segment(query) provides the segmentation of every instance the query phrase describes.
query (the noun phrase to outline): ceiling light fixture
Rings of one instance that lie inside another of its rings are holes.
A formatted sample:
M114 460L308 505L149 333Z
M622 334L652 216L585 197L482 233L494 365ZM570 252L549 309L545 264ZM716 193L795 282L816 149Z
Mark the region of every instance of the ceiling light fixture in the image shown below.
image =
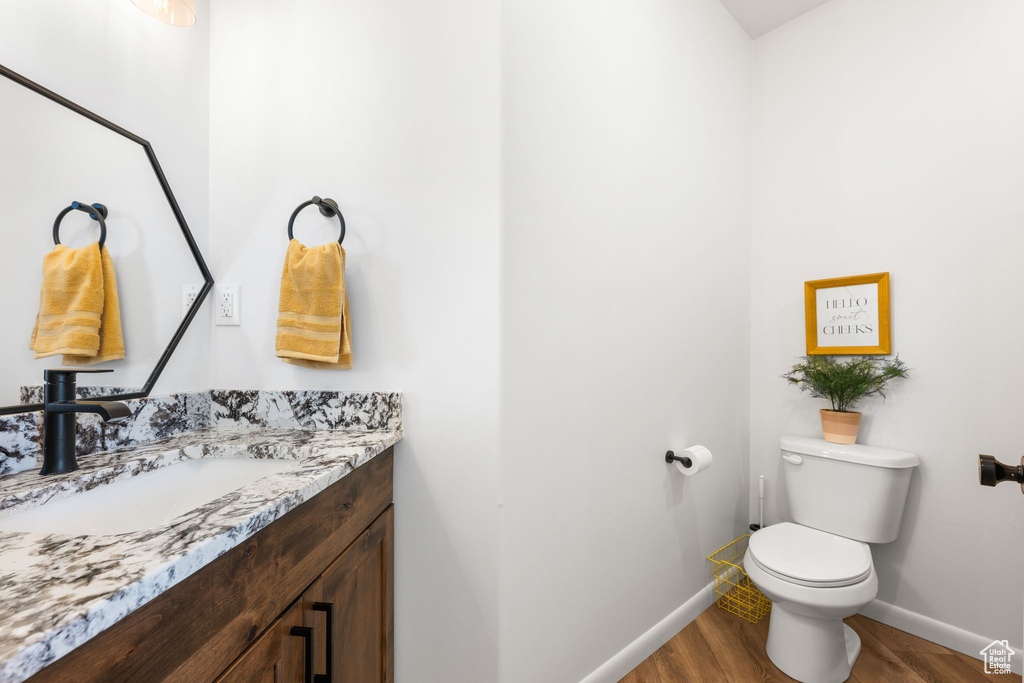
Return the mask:
M148 14L171 26L188 27L196 24L195 0L132 0L133 4Z

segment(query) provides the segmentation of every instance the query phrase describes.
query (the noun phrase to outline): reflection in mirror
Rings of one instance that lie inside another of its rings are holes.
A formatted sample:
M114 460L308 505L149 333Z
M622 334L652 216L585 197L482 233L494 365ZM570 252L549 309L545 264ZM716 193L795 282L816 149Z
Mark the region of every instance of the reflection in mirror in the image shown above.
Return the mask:
M21 386L40 386L44 369L62 366L61 355L38 359L28 346L39 308L44 256L54 249L53 224L59 213L76 201L107 206L105 247L114 263L126 357L94 366L114 369L114 373L90 376L88 384L111 385L92 394L136 393L146 386L168 348L183 330L182 285L204 285L204 296L212 281L200 255L190 248L191 237L183 221L179 223L170 193L166 194L147 154L147 147L9 78L0 78L0 207L0 281L3 285L4 331L0 338L0 407L23 402ZM70 211L60 223L60 244L79 249L98 241L100 224L81 211Z

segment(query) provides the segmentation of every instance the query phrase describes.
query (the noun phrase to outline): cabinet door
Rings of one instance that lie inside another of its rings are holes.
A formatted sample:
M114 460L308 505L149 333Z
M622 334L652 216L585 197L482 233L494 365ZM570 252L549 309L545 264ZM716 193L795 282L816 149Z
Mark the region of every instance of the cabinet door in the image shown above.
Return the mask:
M277 620L217 679L216 683L304 683L307 647L304 635L293 635L292 628L303 626L303 605L300 599Z
M306 605L305 620L317 635L316 653L326 653L331 662L331 683L393 683L393 508L389 507L323 574L304 596L302 602ZM320 638L330 631L330 643ZM322 641L326 649L319 649ZM322 669L318 662L317 673Z

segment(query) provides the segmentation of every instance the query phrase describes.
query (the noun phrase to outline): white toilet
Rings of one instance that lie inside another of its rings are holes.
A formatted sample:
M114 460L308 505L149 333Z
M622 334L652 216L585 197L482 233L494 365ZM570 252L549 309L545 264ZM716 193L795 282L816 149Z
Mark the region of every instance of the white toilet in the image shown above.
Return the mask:
M889 543L897 537L912 471L920 461L911 453L860 445L843 445L805 437L782 437L781 444L783 473L794 523L785 522L763 528L751 535L743 566L751 580L773 602L766 653L779 669L802 683L839 683L846 680L861 649L860 638L841 619L854 615L876 598L878 583L868 543Z

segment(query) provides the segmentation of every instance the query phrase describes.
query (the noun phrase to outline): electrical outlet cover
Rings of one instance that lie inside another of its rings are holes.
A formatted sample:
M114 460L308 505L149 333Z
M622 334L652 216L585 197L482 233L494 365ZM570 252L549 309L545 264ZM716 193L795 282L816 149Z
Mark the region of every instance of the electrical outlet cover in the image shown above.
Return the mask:
M215 324L219 326L235 326L240 325L240 285L232 285L215 284L214 309Z
M198 298L203 286L202 284L182 284L182 317L185 317L194 303Z

